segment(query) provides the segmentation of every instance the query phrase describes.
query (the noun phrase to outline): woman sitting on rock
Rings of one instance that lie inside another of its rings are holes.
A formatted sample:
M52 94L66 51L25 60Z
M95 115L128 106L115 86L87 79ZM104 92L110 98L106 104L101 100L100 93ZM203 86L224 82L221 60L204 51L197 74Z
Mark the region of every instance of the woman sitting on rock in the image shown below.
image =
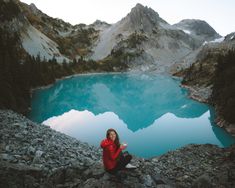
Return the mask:
M103 150L103 162L105 170L110 173L114 174L118 171L125 168L136 168L136 167L130 164L127 164L131 161L132 157L127 151L123 153L122 150L126 149L127 145L125 144L120 144L119 139L119 137L117 133L114 129L108 129L106 133L106 139L102 140L100 145Z

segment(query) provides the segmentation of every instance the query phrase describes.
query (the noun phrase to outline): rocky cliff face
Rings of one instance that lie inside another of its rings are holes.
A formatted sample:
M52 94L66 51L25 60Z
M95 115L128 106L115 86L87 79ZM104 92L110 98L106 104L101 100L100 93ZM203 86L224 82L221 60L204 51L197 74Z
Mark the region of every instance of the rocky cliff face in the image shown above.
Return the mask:
M152 33L152 29L156 27L158 27L162 24L163 26L164 24L169 25L168 23L161 18L160 18L159 14L152 9L144 6L140 4L138 4L133 8L132 8L130 13L124 18L123 17L122 21L126 20L124 27L127 30L132 31L130 30L137 31L141 31L149 33Z
M0 135L1 140L0 147L0 186L3 187L222 187L233 187L235 183L234 176L235 172L234 151L234 146L226 149L219 148L213 145L189 145L181 149L169 152L167 154L149 159L134 157L132 163L139 167L134 170L124 170L114 176L107 173L103 170L101 158L101 149L94 147L63 134L55 131L44 125L40 125L33 122L22 116L10 111L6 111L0 110L0 126L1 130Z
M91 57L95 60L100 60L108 56L110 57L118 56L112 52L120 51L129 58L123 62L126 63L132 68L139 66L145 66L144 69L149 69L156 68L160 71L165 71L180 59L199 47L204 41L205 30L197 31L197 35L203 37L200 38L184 32L176 26L172 26L162 19L155 11L150 8L137 4L126 17L121 20L100 33L99 39L93 49L94 53ZM214 39L215 33L211 32L207 33L207 37L212 37L209 39ZM137 36L139 40L133 40L133 36ZM130 45L130 41L135 46Z
M38 10L35 5L32 4L29 6L25 4L21 4L22 9L27 18L34 27L50 39L55 42L60 53L67 57L67 61L72 61L73 59L84 58L91 52L90 49L92 45L97 39L99 31L100 30L109 26L108 24L103 22L97 21L89 26L84 24L72 25L59 19L52 18ZM58 55L54 53L53 55Z
M101 61L101 64L109 62L115 66L116 62L124 64L123 67L128 67L131 69L142 69L140 70L156 69L161 72L168 71L171 66L176 63L188 54L195 50L206 40L211 40L219 36L206 22L195 20L185 20L175 25L170 25L159 16L159 14L152 9L139 4L134 7L128 15L118 22L112 25L106 23L98 20L91 25L79 24L74 26L59 19L52 18L40 11L34 4L28 5L16 0L4 1L5 14L10 13L12 8L9 4L19 10L19 13L14 15L14 19L4 19L4 25L8 25L10 30L15 29L19 31L19 35L21 39L22 47L31 55L35 57L39 56L48 60L54 58L59 62L69 62L75 59L90 59ZM191 33L185 32L187 28Z
M106 29L111 26L111 25L107 23L100 20L96 20L93 24L87 26L88 28L90 28L88 27L93 28L98 31L102 31Z
M75 59L78 59L85 56L90 53L91 46L98 37L98 31L93 28L94 27L89 27L84 24L77 25L73 26L71 24L67 23L60 19L52 18L40 11L34 4L28 5L21 2L17 0L11 0L5 1L1 4L1 16L2 22L1 27L8 30L10 32L17 33L21 40L21 47L23 47L27 53L35 57L40 56L41 60L45 58L47 60L55 58L59 63L66 62L71 62Z
M191 64L189 68L184 69L175 74L176 75L183 76L182 84L190 89L191 94L189 95L193 98L200 101L210 103L215 106L218 116L216 121L221 127L225 127L227 131L234 135L235 135L235 122L232 107L235 103L233 99L235 97L233 92L234 84L233 79L235 78L231 75L234 75L234 50L235 46L234 33L231 33L225 37L225 39L221 42L211 42L206 44L200 49L195 57L194 63Z
M209 24L202 20L190 19L185 19L176 24L174 24L174 26L182 30L186 33L192 36L198 40L199 40L202 42L207 41L211 41L217 38L219 38L221 37Z

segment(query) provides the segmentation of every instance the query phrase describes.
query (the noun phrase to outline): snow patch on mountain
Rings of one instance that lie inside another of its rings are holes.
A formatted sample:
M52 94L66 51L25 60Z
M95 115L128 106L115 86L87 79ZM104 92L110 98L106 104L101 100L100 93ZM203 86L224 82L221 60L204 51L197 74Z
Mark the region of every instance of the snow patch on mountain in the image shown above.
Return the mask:
M191 31L187 30L182 30L187 34L191 34Z
M215 38L217 39L207 42L209 41L205 41L203 44L203 46L209 43L220 43L224 41L225 37L221 37L219 38Z
M209 42L214 43L219 43L223 41L224 41L225 37L222 37L218 38L215 39L215 40Z
M203 44L203 42L208 41L214 40L215 39L221 37L208 23L202 20L194 19L185 19L181 21L180 22L173 25L174 26L179 29L183 31L198 40ZM191 33L188 33L189 32Z
M54 56L58 62L61 63L65 60L67 62L71 61L66 57L61 54L58 49L58 44L53 41L46 36L34 27L30 25L29 26L26 31L21 34L22 45L25 50L31 55L35 57L39 56L40 54L40 58L43 59L45 58L46 60L53 59Z
M58 31L59 35L62 37L68 37L70 34L71 36L71 34L73 30L71 29L67 30L69 31Z

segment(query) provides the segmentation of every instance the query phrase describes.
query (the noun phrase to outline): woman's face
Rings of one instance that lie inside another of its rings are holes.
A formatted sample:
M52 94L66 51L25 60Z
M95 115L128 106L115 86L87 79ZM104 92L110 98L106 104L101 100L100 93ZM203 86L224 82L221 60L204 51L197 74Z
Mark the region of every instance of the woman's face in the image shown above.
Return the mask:
M115 141L116 137L116 133L113 131L112 130L109 134L109 139L113 141Z

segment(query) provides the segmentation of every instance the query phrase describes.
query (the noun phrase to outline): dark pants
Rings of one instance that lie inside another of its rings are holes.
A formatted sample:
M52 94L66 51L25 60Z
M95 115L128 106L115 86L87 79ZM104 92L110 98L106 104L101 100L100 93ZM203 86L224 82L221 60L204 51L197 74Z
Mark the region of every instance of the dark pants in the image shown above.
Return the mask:
M108 170L106 171L110 173L112 174L115 174L120 170L124 169L127 164L131 161L132 157L132 155L130 155L126 150L123 154L122 151L119 156L119 157L116 167L112 168L114 169Z

